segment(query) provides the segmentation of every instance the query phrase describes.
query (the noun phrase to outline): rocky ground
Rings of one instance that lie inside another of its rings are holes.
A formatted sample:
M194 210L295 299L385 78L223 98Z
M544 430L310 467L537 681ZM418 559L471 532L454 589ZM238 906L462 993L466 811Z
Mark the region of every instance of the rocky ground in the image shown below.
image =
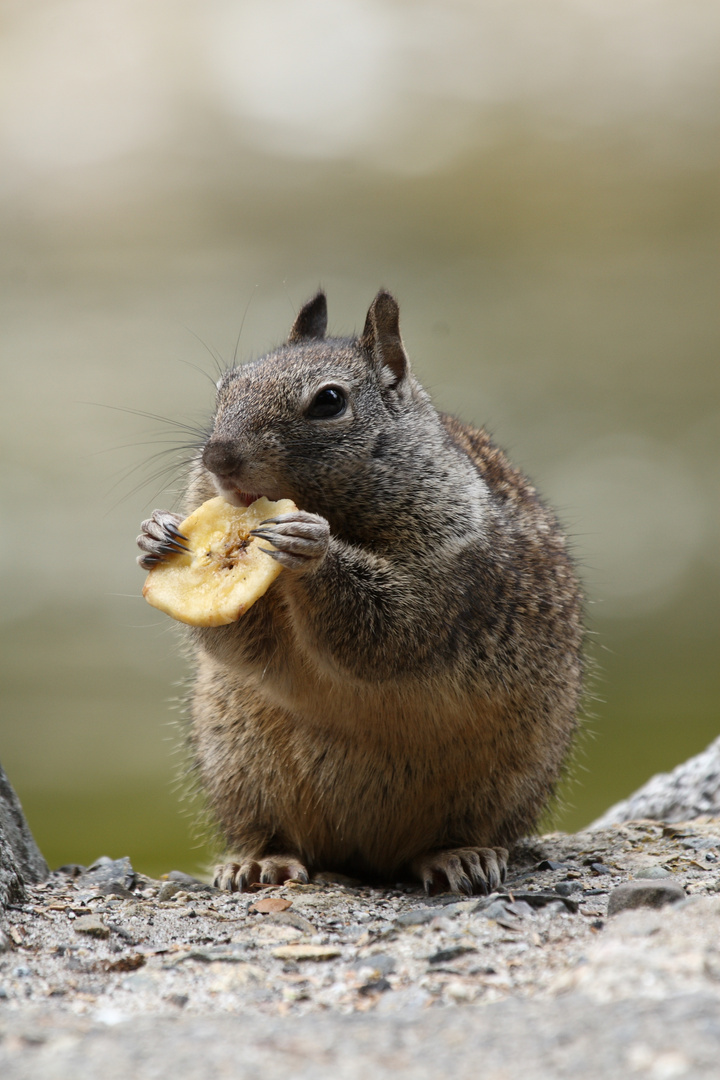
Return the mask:
M10 905L0 940L0 1075L4 1078L134 1077L299 1077L432 1076L535 1077L717 1077L720 1058L720 818L708 818L672 825L638 821L570 836L554 833L520 847L503 890L488 897L426 896L413 886L377 889L327 875L306 886L291 883L246 894L226 894L177 873L159 882L135 875L128 859L55 872L46 883L27 887L27 902Z

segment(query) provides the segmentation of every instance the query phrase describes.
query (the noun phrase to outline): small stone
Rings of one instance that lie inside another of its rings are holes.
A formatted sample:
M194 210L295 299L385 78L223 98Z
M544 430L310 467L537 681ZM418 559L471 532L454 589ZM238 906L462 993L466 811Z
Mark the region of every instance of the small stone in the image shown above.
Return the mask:
M280 912L268 914L263 921L263 925L268 925L287 926L295 928L305 934L313 935L317 933L317 928L308 920L302 916L292 911L282 911Z
M570 913L577 913L579 906L578 901L564 896L560 893L554 892L521 892L513 891L512 895L515 902L523 902L533 908L540 908L561 902Z
M189 886L198 885L207 888L207 884L192 876L184 872L176 870L172 870L167 875L167 880L171 882L176 882L184 886Z
M395 924L401 927L406 927L423 925L429 923L434 919L439 917L445 913L437 908L422 908L412 911L406 912L397 917Z
M478 909L485 917L492 920L507 919L509 914L507 900L497 899L494 902L487 906Z
M276 959L302 961L327 961L341 956L341 951L338 947L307 944L292 944L275 948L272 954Z
M128 889L120 881L111 881L100 887L100 894L110 897L114 896L123 899L135 899L135 894Z
M613 889L609 896L608 911L609 916L614 915L622 911L644 907L659 908L685 899L685 890L673 879L652 884L647 884L641 881L627 882Z
M454 960L465 954L478 951L472 946L457 946L438 951L427 958L427 962L431 965L435 965L449 962Z
M555 885L554 889L557 894L563 897L567 897L581 889L581 884L577 881L564 881L566 882L561 882Z
M441 913L444 918L451 918L458 915L474 913L476 911L478 902L477 899L472 899L455 902L444 906Z
M385 976L394 972L396 967L396 962L394 957L388 954L377 953L353 962L350 966L352 970L358 971L371 971L378 976Z
M110 935L110 929L105 925L101 919L96 916L90 915L77 917L73 923L74 929L80 933L99 938L108 938Z
M359 993L364 996L369 996L378 993L383 993L391 989L391 984L386 978L380 978L362 985L359 989Z
M101 856L80 876L79 884L84 887L100 887L110 883L119 882L127 889L132 889L136 881L136 876L128 856L113 861L107 856Z
M532 906L524 900L518 900L507 904L506 906L507 912L511 915L518 917L523 917L527 915L531 915L534 912ZM561 903L558 899L557 903Z
M613 873L612 869L606 865L600 862L596 862L591 864L591 869L594 874L599 875L608 875Z
M176 881L167 881L160 887L157 898L159 902L166 902L170 900L178 893L184 890L184 885Z
M249 912L257 914L266 914L284 912L292 906L292 901L279 897L267 897L254 902L249 908Z
M536 864L534 869L537 871L556 871L562 868L566 865L565 863L546 859Z
M651 866L638 871L634 874L635 879L648 879L652 880L670 878L672 875L670 871L661 866Z
M136 970L145 965L147 957L141 953L136 953L120 957L118 960L106 963L105 970L111 973L127 973Z

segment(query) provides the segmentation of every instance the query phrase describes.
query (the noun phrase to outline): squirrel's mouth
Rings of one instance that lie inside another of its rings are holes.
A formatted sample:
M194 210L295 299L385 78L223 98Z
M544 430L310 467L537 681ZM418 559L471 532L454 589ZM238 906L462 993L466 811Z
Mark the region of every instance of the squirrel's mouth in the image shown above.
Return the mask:
M240 507L246 507L261 497L261 493L251 493L245 492L240 489L234 487L222 491L223 496L230 504Z
M229 503L237 507L246 507L261 497L263 493L257 492L246 492L233 483L228 482L222 478L214 476L215 487L220 495Z

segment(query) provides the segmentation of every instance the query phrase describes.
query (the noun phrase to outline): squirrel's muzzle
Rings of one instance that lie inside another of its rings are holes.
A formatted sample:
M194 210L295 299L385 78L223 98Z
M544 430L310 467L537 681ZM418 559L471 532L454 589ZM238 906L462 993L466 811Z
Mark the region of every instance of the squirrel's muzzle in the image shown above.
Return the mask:
M219 477L232 477L240 471L242 464L242 459L233 443L227 441L211 439L206 445L202 454L202 463L207 471Z

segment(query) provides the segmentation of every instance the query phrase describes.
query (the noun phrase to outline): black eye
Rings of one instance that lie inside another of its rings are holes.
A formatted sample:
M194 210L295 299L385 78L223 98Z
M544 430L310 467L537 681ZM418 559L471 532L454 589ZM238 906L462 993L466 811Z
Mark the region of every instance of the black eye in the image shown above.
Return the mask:
M333 387L326 387L318 392L312 401L307 411L307 415L311 418L320 419L338 417L344 413L347 405L347 400L344 393L340 389Z

